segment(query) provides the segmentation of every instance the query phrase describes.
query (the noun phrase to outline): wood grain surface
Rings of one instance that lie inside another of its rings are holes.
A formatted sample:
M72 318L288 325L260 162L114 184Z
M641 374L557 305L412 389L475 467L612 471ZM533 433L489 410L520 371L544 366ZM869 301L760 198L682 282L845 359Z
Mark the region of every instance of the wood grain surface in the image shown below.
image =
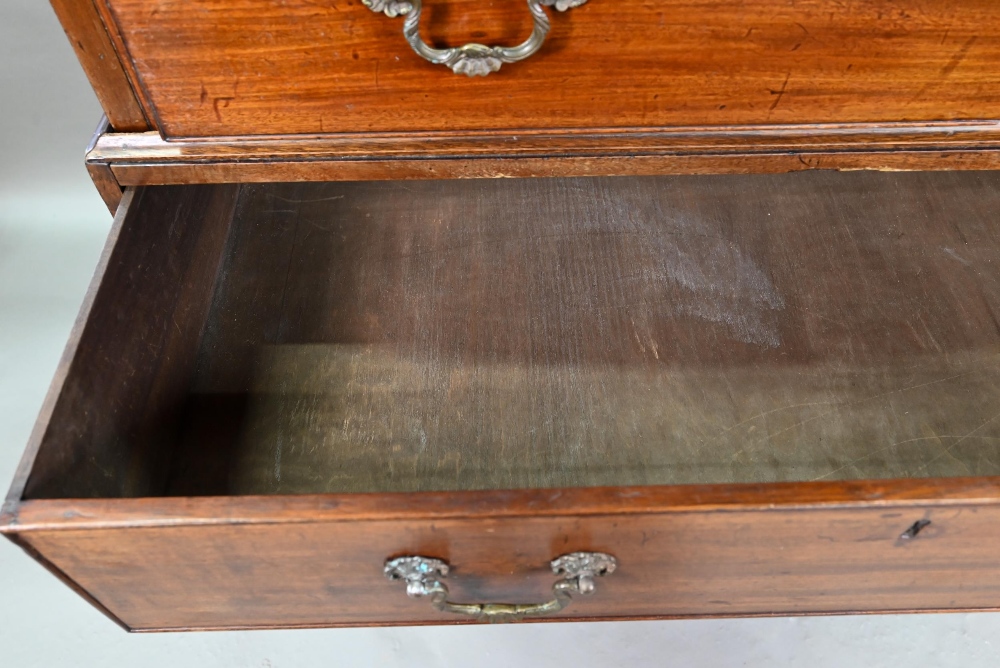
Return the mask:
M123 191L112 171L108 166L100 163L88 163L87 168L88 172L95 187L98 191L112 216L115 214L122 200Z
M21 536L134 630L444 623L463 621L432 610L427 601L408 599L401 583L386 581L381 571L385 558L415 553L451 562L450 586L456 600L474 602L534 602L545 600L553 578L546 564L554 557L574 550L600 550L616 555L620 568L600 581L595 595L575 601L555 619L605 619L650 617L826 613L924 610L993 609L1000 607L1000 568L995 558L997 505L939 507L924 506L678 513L580 517L554 515L542 510L529 516L300 523L32 531ZM932 522L912 539L899 537L920 519Z
M810 173L790 175L187 186L127 191L107 249L0 519L0 530L129 630L455 623L381 576L385 558L416 553L449 560L456 600L534 603L549 593L548 560L574 550L604 550L620 558L620 569L557 618L586 620L702 616L999 609L1000 583L995 526L1000 517L1000 477L995 476L998 272L998 173ZM288 494L311 489L383 490L375 494ZM645 434L618 439L630 412ZM425 475L433 487L474 491L384 492L422 487ZM567 482L565 489L505 489L520 477L528 488ZM485 463L454 476L456 458ZM556 435L525 429L538 416ZM885 474L893 480L831 480Z
M426 602L408 600L399 584L384 581L380 567L386 558L411 553L447 559L453 566L451 585L456 597L470 601L538 601L552 583L544 563L574 548L610 551L620 559L619 571L600 582L598 594L576 602L557 619L617 619L647 617L793 614L998 608L1000 597L993 526L1000 508L1000 478L965 479L819 482L812 483L388 494L173 498L34 500L12 505L0 520L0 530L66 577L93 602L131 630L446 623L461 621L432 611ZM931 522L911 538L901 538L916 522Z
M141 191L119 218L98 273L54 383L52 413L43 412L28 452L36 452L24 492L29 496L85 496L147 495L161 488L179 409L183 407L213 282L235 201L236 187L216 186L149 189Z
M128 244L120 244L99 317L90 316L93 342L78 352L28 486L28 498L480 489L996 475L1000 342L994 317L1000 296L994 216L1000 201L995 173L812 173L798 175L463 181L245 186L237 203L233 186L149 189L132 214ZM164 388L142 410L136 382ZM122 367L109 365L101 351L111 344ZM177 335L177 354L159 337ZM158 234L174 240L164 247L148 239ZM132 408L96 407L106 400Z
M132 87L125 69L95 5L95 0L49 0L59 18L64 29L105 113L116 130L120 132L140 132L151 127Z
M645 175L681 173L773 173L814 169L925 170L975 170L1000 168L1000 124L985 122L906 123L651 129L635 132L416 133L388 136L366 134L294 138L226 138L207 140L163 140L157 132L101 135L86 157L89 165L110 169L121 184L134 186L182 183L205 183L465 178Z
M112 172L110 165L106 162L88 160L86 164L88 172L96 188L113 216L115 215L123 197L123 189ZM97 142L109 132L110 125L106 115L102 117L87 149L87 154L93 151Z
M182 445L175 453L171 494L350 492L783 481L999 474L1000 341L993 315L1000 306L1000 279L994 220L1000 198L994 173L874 174L813 173L796 175L246 186L202 346Z
M168 138L361 132L520 130L538 128L643 128L673 126L996 119L1000 94L991 84L1000 51L1000 25L993 0L930 0L915 5L897 0L864 0L847 4L830 0L656 0L652 2L590 1L587 5L553 17L551 34L541 53L483 79L464 78L419 59L402 38L402 21L375 14L355 0L268 2L261 0L104 0L140 88L155 113L157 128ZM423 38L433 44L455 45L470 41L506 44L521 42L530 31L530 17L523 1L440 0L427 3Z
M115 216L106 242L76 319L35 423L0 513L0 524L6 524L11 513L16 513L24 495L25 488L45 439L56 405L60 401L64 387L74 369L73 361L80 350L84 332L87 328L103 278L106 273L136 190L130 189L123 194L122 204Z

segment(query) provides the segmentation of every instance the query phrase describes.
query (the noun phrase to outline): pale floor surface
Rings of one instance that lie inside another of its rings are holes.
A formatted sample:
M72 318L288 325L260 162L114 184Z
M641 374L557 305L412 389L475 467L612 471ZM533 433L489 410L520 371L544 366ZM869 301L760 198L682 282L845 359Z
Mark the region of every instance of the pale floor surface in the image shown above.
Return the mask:
M1000 665L1000 614L973 614L575 624L542 624L489 627L243 632L147 635L127 635L9 543L0 540L0 665L19 668L112 666L171 667L407 666L412 667L574 666L794 667L993 668ZM7 0L0 5L0 143L6 150L0 165L0 484L5 488L14 471L97 260L110 220L81 166L82 149L100 112L48 4L39 0Z

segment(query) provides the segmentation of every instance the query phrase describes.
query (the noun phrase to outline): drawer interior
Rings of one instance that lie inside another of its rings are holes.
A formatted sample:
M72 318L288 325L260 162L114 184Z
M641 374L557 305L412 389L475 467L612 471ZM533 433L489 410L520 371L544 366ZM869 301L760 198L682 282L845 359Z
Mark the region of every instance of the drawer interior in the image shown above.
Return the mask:
M48 418L24 495L31 498L417 491L1000 475L1000 173L813 172L801 174L182 186L139 189L128 205Z

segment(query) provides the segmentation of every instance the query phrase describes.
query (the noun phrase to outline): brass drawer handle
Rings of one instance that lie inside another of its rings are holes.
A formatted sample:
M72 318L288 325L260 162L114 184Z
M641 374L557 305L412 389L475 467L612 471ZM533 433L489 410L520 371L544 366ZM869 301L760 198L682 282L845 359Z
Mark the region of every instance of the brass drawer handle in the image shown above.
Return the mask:
M585 4L588 0L527 0L528 7L533 17L534 27L531 36L522 44L512 47L488 46L472 43L460 47L437 49L426 44L419 35L419 25L422 8L422 0L362 0L363 4L375 12L381 12L390 17L405 16L403 32L405 38L416 53L432 63L446 65L456 73L471 76L485 76L500 69L502 63L513 63L526 59L540 49L550 29L550 21L542 6L553 6L560 12Z
M617 566L616 558L605 553L576 552L560 556L549 563L553 573L564 576L555 582L552 587L553 599L545 603L520 604L485 603L481 604L457 603L448 600L449 592L447 585L441 580L447 577L449 565L441 560L419 556L405 556L389 560L385 563L384 572L389 580L405 580L408 596L415 598L430 596L432 606L439 611L474 617L481 621L498 622L514 621L531 616L538 616L557 613L569 605L573 593L585 595L593 593L595 586L594 579L613 572Z

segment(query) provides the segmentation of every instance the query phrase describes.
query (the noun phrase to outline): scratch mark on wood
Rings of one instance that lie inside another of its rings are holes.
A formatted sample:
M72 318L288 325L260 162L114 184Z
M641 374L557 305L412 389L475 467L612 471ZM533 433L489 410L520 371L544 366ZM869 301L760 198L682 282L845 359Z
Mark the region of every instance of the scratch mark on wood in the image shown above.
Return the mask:
M268 195L272 199L295 204L301 204L321 202L343 199L343 195L311 199L289 198L283 197L272 193Z
M953 248L944 247L943 250L947 254L965 266L969 267L973 265L972 264L957 254L957 253Z
M934 435L932 436L920 437L899 441L870 452L845 464L839 468L816 478L812 479L812 481L822 480L830 477L862 461L868 460L877 455L903 445L925 441L945 439L956 439L960 442L970 438L991 441L1000 441L1000 437L986 436L972 436L966 435L962 436L952 435ZM959 444L957 443L949 448L945 447L943 449L947 451L955 447ZM938 459L947 453L943 453L935 459Z
M931 521L927 519L921 519L912 525L898 537L901 540L909 540L914 538L925 528L931 524Z
M962 46L945 66L941 71L941 74L946 77L950 75L965 59L969 51L978 39L978 36L973 36L965 42Z
M217 120L220 122L222 121L221 108L227 108L232 100L236 98L230 97L215 97L213 100L213 110Z
M946 456L951 456L953 450L968 439L972 437L978 432L993 422L1000 418L1000 411L960 438L952 445L944 448L942 453L919 467L913 471L914 475L926 469L935 462Z
M873 401L882 398L916 389L959 378L975 372L970 371L945 378L898 389L852 401L835 403L831 410L795 423L775 433L768 433L763 439L759 439L755 444L765 441L814 421L828 417L843 408ZM814 479L819 480L825 478L845 469L853 464L866 459L870 457L872 453L866 453L865 455L843 466L836 470ZM745 448L741 448L735 455L739 455ZM724 434L720 433L716 437L716 441ZM894 446L887 446L884 450ZM999 413L996 417L1000 417Z
M768 119L770 119L771 114L777 107L786 91L788 82L790 78L790 70L786 75L784 82L779 90L770 90L770 94L777 96L771 105L768 112Z

